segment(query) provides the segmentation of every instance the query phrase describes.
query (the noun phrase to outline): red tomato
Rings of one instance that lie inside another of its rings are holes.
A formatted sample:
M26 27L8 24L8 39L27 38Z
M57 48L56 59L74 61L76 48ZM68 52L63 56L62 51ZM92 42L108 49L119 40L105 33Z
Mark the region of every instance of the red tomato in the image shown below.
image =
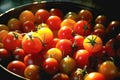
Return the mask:
M53 76L51 80L70 80L69 76L67 74L63 73L58 73L54 75Z
M63 39L72 39L73 37L73 32L72 28L71 28L67 26L63 26L65 27L61 27L58 31L58 38Z
M61 9L57 8L51 8L50 11L51 15L55 15L61 18L62 20L63 17L63 13Z
M51 15L47 20L47 22L46 22L49 26L51 30L58 30L60 28L60 24L62 20L61 19L60 17L53 15L55 16Z
M7 66L7 69L13 72L22 76L24 76L24 71L26 67L26 66L22 61L15 60L11 61Z
M91 54L91 55L95 53L96 52L100 51L102 49L103 43L100 37L96 35L89 35L86 37L85 38L83 42L83 45L85 49L89 51Z
M30 65L26 67L24 71L24 75L26 79L27 78L31 80L40 80L41 77L40 72L40 67L36 65Z
M45 61L43 63L43 69L46 73L50 74L54 74L57 73L58 69L59 69L59 65L57 60L54 58L49 58L45 59Z
M39 24L43 22L44 23L45 23L50 15L50 14L47 10L43 9L40 9L36 11L35 16L35 22Z
M56 48L60 49L62 51L63 55L63 56L67 56L67 55L71 56L72 52L72 42L70 40L66 39L62 39L58 41L56 45Z
M3 38L2 42L4 46L4 48L8 50L8 51L12 51L17 48L20 47L21 47L21 43L22 39L23 38L21 34L16 32L10 32L5 36L7 37Z
M79 20L81 21L78 21L74 27L74 29L73 29L75 33L83 36L87 36L87 35L91 34L91 26L89 22L88 24L88 22L84 20Z
M89 64L89 58L90 54L87 50L83 49L78 50L75 54L74 52L74 58L76 62L78 67L83 68L84 66Z
M93 72L89 73L86 75L84 80L107 80L105 78L101 73L97 72Z
M25 52L25 53L30 54L34 54L39 53L42 49L42 44L39 38L32 36L32 34L29 34L29 33L25 35L22 41L22 47Z

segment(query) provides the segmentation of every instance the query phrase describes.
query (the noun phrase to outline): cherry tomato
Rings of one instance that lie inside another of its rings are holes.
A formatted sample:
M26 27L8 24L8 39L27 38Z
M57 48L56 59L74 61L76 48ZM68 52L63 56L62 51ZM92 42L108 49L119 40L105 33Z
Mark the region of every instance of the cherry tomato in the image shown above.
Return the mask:
M45 23L50 15L50 11L49 13L46 9L40 9L36 11L35 16L35 22L39 24L43 22L44 23Z
M50 29L53 30L58 30L60 28L60 24L62 20L61 19L60 17L54 15L50 15L52 16L48 16L50 17L48 18L46 23L48 24Z
M2 39L7 36L7 35L9 31L5 30L1 30L0 33L0 42L2 42Z
M55 15L61 18L62 20L63 17L63 13L61 9L57 8L51 8L50 11L51 15Z
M105 26L102 24L99 23L95 24L93 28L94 28L94 30L99 28L100 29L105 29Z
M15 60L11 61L7 66L7 69L13 72L22 76L24 76L24 71L26 67L26 66L22 61Z
M107 20L107 17L104 15L98 15L95 20L95 23L99 23L105 25Z
M51 80L70 80L69 76L67 74L63 73L57 73L54 75L53 76Z
M75 61L72 57L68 56L64 57L60 62L60 72L68 74L70 74L74 71L75 71L77 66Z
M109 80L110 78L110 80L115 78L118 74L118 70L115 64L111 61L107 61L109 60L105 61L100 65L100 66L98 70L101 74L102 74Z
M78 19L78 14L75 12L69 11L71 12L66 13L64 17L64 19L71 19L77 21Z
M39 38L32 36L33 35L28 33L23 37L22 42L22 47L26 54L34 54L39 53L42 49L42 44Z
M21 42L23 37L22 36L20 33L14 32L13 33L12 31L8 33L5 38L2 39L2 42L4 46L4 48L8 50L8 51L12 51L18 47L21 47Z
M93 19L93 15L91 11L86 9L83 9L79 11L78 16L80 20L85 20L89 22L91 22Z
M0 24L0 32L1 30L5 30L9 31L8 26L4 24Z
M85 36L89 35L91 32L91 26L88 22L84 20L79 20L81 21L78 21L74 27L74 29L73 29L75 33L80 35Z
M89 35L86 37L85 38L83 42L83 45L85 49L89 51L91 54L92 55L94 53L99 51L99 49L100 51L103 45L103 43L100 37L96 35Z
M35 17L33 13L29 10L25 10L21 12L19 16L19 20L23 23L26 21L29 21L34 22L35 21Z
M36 65L30 65L26 67L24 71L24 75L26 79L27 78L31 80L40 80L41 77L40 72L40 67Z
M104 76L105 75L100 74L102 73L96 72L93 72L89 73L86 75L84 80L106 80Z
M63 39L72 39L73 37L73 32L72 28L71 28L67 26L63 26L65 27L61 27L58 31L58 38Z
M43 63L43 69L46 73L50 74L54 74L57 73L58 69L59 69L59 65L57 60L54 58L46 58L44 62Z
M8 27L10 31L20 30L20 29L22 25L20 21L20 20L17 19L17 18L13 18L9 20L8 23Z
M66 39L60 39L56 44L56 48L60 49L62 51L63 55L63 56L67 56L67 55L71 56L72 54L72 42L70 40Z
M90 54L87 50L83 49L79 49L81 50L76 51L73 56L76 62L78 67L83 68L84 66L89 64L89 58Z

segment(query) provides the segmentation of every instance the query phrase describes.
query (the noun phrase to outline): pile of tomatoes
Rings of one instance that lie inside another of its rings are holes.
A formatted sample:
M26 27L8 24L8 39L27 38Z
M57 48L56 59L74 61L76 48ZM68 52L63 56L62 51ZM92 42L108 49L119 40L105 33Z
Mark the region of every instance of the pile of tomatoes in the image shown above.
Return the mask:
M119 21L115 20L111 21L108 21L108 19L105 15L101 15L95 16L93 14L90 10L84 9L81 10L77 13L72 11L64 14L61 9L55 8L49 9L51 10L41 9L37 10L34 14L31 10L25 10L20 13L19 18L12 18L8 20L8 24L0 24L0 63L4 66L9 70L19 75L29 79L32 80L119 80L120 78L120 61L119 63L120 57L120 25Z

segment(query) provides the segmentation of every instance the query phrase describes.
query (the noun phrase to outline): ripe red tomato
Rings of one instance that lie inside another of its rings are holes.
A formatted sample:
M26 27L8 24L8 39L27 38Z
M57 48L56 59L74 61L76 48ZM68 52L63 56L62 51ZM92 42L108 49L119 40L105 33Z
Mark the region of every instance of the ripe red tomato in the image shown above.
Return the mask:
M67 74L63 73L58 73L54 75L53 76L51 80L70 80L69 76Z
M26 67L24 71L24 75L26 79L27 78L31 80L40 80L41 77L40 72L40 67L36 65L30 65Z
M91 24L84 20L81 20L79 21L75 24L74 29L73 29L75 33L83 36L87 36L87 35L91 34Z
M17 48L21 47L21 43L22 39L23 38L21 34L16 32L11 31L11 32L8 33L5 38L3 38L2 42L4 46L4 48L8 50L8 51L12 51Z
M75 71L77 66L75 61L72 57L68 56L64 57L60 62L60 72L63 73L70 74L74 71Z
M7 66L7 69L13 72L22 76L24 76L24 71L26 67L26 66L22 61L15 60L11 61Z
M60 24L62 20L61 19L60 17L54 15L50 15L52 16L48 16L50 17L48 18L46 23L48 24L50 29L53 30L58 30L60 28Z
M78 67L83 68L84 66L89 64L89 60L90 54L87 50L83 49L79 49L81 50L76 51L73 56L76 62Z
M63 26L65 27L61 27L58 31L58 38L63 39L72 39L73 37L73 32L72 28L71 28L67 26Z
M46 73L50 74L54 74L58 72L59 66L58 61L54 58L46 58L44 62L43 63L43 69Z
M93 72L89 73L86 75L84 80L106 80L103 74L102 74L98 72Z
M107 20L107 17L104 15L98 15L95 20L95 23L99 23L105 25Z
M38 24L43 23L41 22L45 23L50 15L50 14L47 10L43 9L40 9L36 11L35 16L35 22Z
M22 40L22 47L26 54L34 54L39 53L42 49L42 44L39 38L32 36L32 34L27 33Z
M85 38L83 42L83 45L85 49L89 51L91 54L91 55L95 53L96 52L97 52L102 49L103 43L102 39L98 36L96 35L89 35L86 37Z
M70 40L66 39L60 39L56 44L56 48L60 49L62 51L63 55L63 56L67 56L67 55L71 56L72 54L72 42Z

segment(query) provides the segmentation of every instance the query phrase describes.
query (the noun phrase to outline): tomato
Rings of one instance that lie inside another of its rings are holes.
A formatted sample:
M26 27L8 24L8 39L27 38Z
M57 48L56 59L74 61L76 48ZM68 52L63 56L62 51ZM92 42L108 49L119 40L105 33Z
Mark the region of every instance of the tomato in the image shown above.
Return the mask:
M60 72L68 74L71 74L71 72L75 71L77 66L75 61L72 57L68 56L64 57L60 62Z
M20 29L22 25L19 19L15 18L13 18L9 20L8 23L8 27L10 31L20 30Z
M39 53L42 49L42 44L39 38L37 37L32 36L32 34L30 33L28 33L23 37L22 42L22 47L26 54L34 54Z
M7 66L7 69L13 72L22 76L24 76L24 71L26 67L26 66L22 61L15 60L11 61Z
M26 21L23 23L22 30L23 32L27 33L31 31L35 31L36 29L34 23L30 21Z
M22 48L16 48L13 52L13 54L14 58L18 60L23 61L24 58L26 54Z
M19 16L19 20L23 23L26 21L29 21L34 22L35 21L35 17L33 13L29 10L25 10L21 12Z
M103 24L97 23L96 23L93 28L94 28L94 30L99 28L100 29L105 29L105 26Z
M92 55L94 53L99 51L99 49L100 51L103 45L103 43L100 37L96 35L89 35L86 37L85 38L83 42L83 45L85 49L89 51L91 54Z
M118 74L118 70L115 64L111 61L106 60L106 61L103 62L100 66L98 70L101 74L102 74L109 80L114 79Z
M73 29L75 33L80 35L85 36L89 35L91 32L91 24L84 20L79 20L81 21L78 21L74 27L74 29Z
M83 68L84 66L89 64L89 60L90 54L87 50L83 49L79 49L81 50L76 51L73 56L76 62L78 67Z
M49 16L46 23L48 24L50 29L53 30L58 30L60 28L60 24L62 20L61 19L60 17L54 15L50 15L52 16Z
M21 47L21 42L23 37L22 37L20 33L14 32L10 31L12 32L10 32L6 35L7 36L3 38L2 41L3 44L5 49L9 50L7 51L12 51L17 48L20 47Z
M69 11L71 12L66 13L64 17L64 19L71 19L77 21L78 19L78 14L75 12Z
M49 58L50 57L54 58L59 62L60 62L63 56L61 50L60 50L57 48L51 48L46 52L45 57L45 58Z
M70 40L66 39L60 39L56 44L56 48L60 49L62 51L63 55L63 56L67 56L67 55L71 56L72 54L72 42Z
M85 20L89 22L91 22L93 19L93 15L91 11L86 9L83 9L79 11L78 16L80 20Z
M37 32L41 41L44 43L49 43L54 37L52 30L49 28L44 28L46 27L39 29Z
M50 15L50 11L49 13L46 9L40 9L36 11L35 14L35 22L38 24L43 23L41 22L45 23Z
M57 8L51 8L50 10L50 14L53 15L55 15L61 18L62 20L63 16L63 13L61 9Z
M61 22L60 26L62 27L66 26L69 27L73 29L76 23L76 21L71 19L65 19Z
M24 75L26 79L27 78L31 80L40 80L41 76L40 75L40 67L36 65L30 65L26 67L24 71Z
M54 58L46 58L44 62L43 63L43 69L46 73L50 74L54 74L58 72L59 66L58 61Z
M9 31L8 26L4 24L0 24L0 32L1 30L5 30Z
M5 30L1 30L0 33L0 42L2 42L2 39L7 36L7 35L9 31Z
M63 26L65 27L61 27L58 31L58 38L63 39L72 39L73 37L73 32L72 28L71 28L67 26Z
M105 75L100 74L102 73L96 72L93 72L89 73L86 75L84 80L106 80L104 76Z
M95 20L95 23L97 23L105 25L107 21L107 17L104 15L98 15Z
M57 73L54 75L53 76L51 80L70 80L69 76L67 74L63 73Z

